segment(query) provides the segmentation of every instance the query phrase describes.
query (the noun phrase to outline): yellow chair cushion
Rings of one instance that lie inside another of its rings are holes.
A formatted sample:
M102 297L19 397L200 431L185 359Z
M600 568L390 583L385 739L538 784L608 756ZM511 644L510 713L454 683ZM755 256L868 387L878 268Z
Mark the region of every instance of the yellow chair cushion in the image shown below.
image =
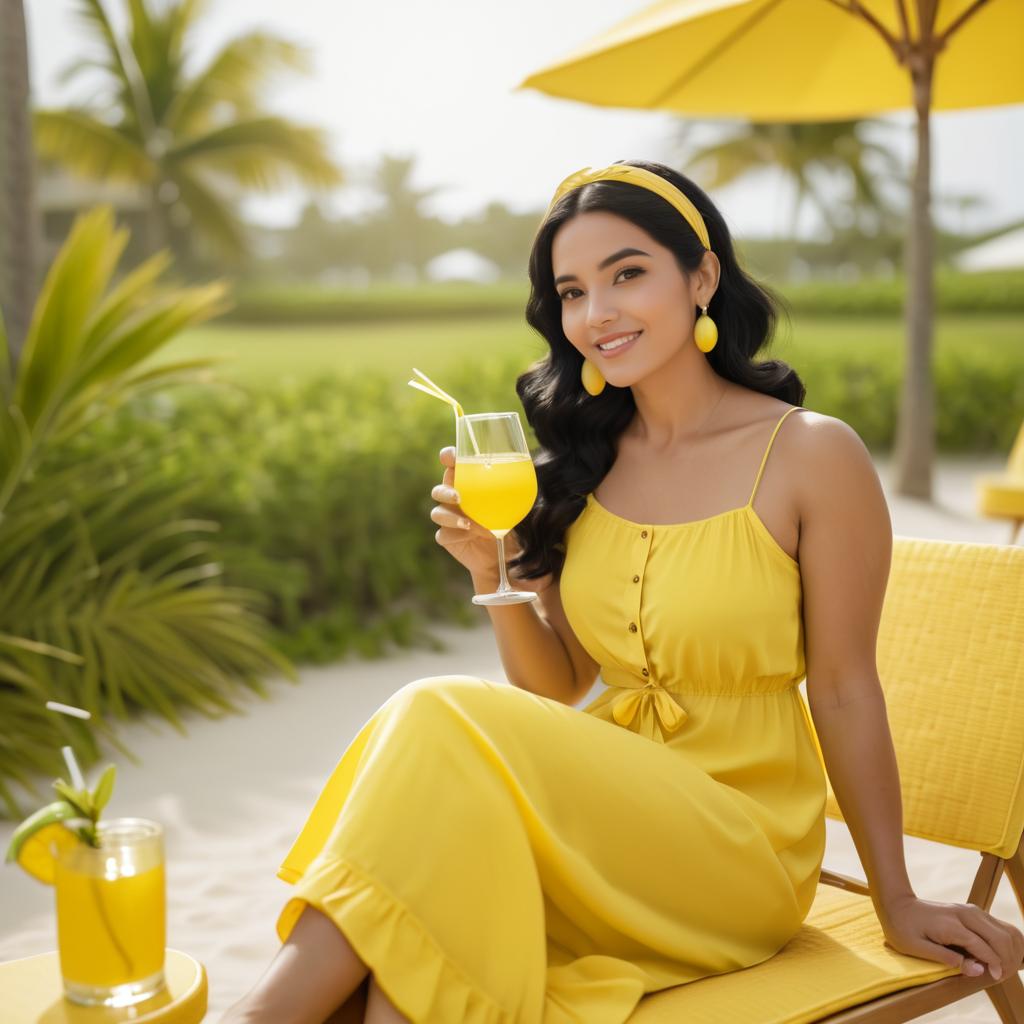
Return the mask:
M814 903L801 931L774 956L752 967L713 976L646 996L630 1019L631 1024L723 1024L804 1024L890 993L960 973L957 968L900 953L887 946L870 897L820 883Z
M979 476L976 480L976 494L978 511L987 516L1024 519L1024 476L1006 473L1004 474L990 474Z

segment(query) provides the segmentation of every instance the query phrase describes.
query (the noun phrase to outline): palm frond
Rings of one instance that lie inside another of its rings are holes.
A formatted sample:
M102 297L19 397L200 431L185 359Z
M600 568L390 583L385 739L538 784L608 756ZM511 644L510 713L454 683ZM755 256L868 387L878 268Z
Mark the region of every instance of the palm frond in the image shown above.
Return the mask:
M836 122L778 123L749 123L733 129L727 137L690 151L685 164L711 188L720 187L776 166L797 188L793 221L805 196L811 198L826 224L835 232L837 228L835 201L826 202L814 179L816 175L825 174L842 179L852 185L846 209L854 216L872 212L884 217L888 207L878 186L879 176L870 170L869 156L880 159L894 180L900 176L898 157L883 142L865 140L866 131L884 123L874 120L856 119Z
M108 58L108 68L118 83L118 91L126 101L126 120L137 125L143 138L152 131L154 123L152 108L139 67L130 53L126 51L112 25L100 0L80 0L79 16L92 30L103 46Z
M82 664L84 659L79 655L55 646L3 633L0 633L0 647L9 650L27 651L36 654L40 654L55 657L72 664Z
M197 165L216 169L233 177L243 186L261 189L275 188L294 179L315 186L332 186L341 182L341 173L327 154L326 135L319 129L297 125L283 118L267 116L231 124L211 131L201 137L180 143L169 152L168 158L172 165Z
M188 327L196 325L228 309L226 282L215 282L154 300L146 309L133 315L103 343L98 345L84 358L69 390L73 392L122 375L150 356L173 336Z
M54 427L52 438L55 445L70 439L87 427L96 418L108 415L122 405L147 394L181 384L207 384L211 382L210 369L222 361L214 356L160 364L124 374L114 380L108 380L80 390L63 406L59 425Z
M130 372L179 330L202 322L228 308L226 283L220 281L150 299L148 307L138 308L144 296L152 296L155 276L167 263L161 256L140 268L104 299L103 295L126 240L126 232L114 229L111 208L102 207L77 219L68 240L48 274L26 342L14 397L32 432L61 431L64 414L80 420L83 404L94 396L87 393Z
M311 69L311 54L308 48L263 32L254 31L228 41L211 59L206 66L181 87L168 110L165 123L180 138L207 132L213 126L214 107L225 102L238 109L251 109L267 76L277 68L287 68L306 73Z
M65 393L67 376L80 354L83 337L82 327L105 291L128 237L126 230L114 230L112 209L101 207L76 219L68 239L51 266L44 283L26 339L13 397L32 433L45 433L48 418L53 416L56 405Z
M168 26L167 37L168 48L172 53L180 54L186 51L189 38L204 15L211 8L210 0L178 0L180 1L166 10L166 17Z
M155 173L155 166L138 141L119 129L101 121L89 111L82 109L37 109L32 114L35 147L40 155L59 162L78 174L91 178L133 183L151 181Z
M109 62L94 58L82 58L73 61L58 72L56 78L57 84L63 86L69 85L85 71L101 71L109 74L111 70Z
M757 169L764 169L772 159L772 152L766 140L754 133L744 133L727 138L694 150L687 159L687 166L695 176L701 177L707 187L711 189L721 188Z
M125 0L130 16L128 36L130 48L144 80L149 80L161 58L162 44L167 40L158 38L158 23L151 15L144 0Z
M82 348L83 354L89 355L108 337L120 321L146 303L156 292L158 278L169 266L172 260L170 253L165 250L154 255L128 273L97 305L90 318Z

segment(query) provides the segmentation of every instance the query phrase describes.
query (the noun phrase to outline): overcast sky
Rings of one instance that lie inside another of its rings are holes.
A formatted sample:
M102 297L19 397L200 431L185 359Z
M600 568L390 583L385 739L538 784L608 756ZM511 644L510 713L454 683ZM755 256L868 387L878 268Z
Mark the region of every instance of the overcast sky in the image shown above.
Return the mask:
M438 3L324 0L213 0L193 52L200 62L233 35L261 26L310 47L314 60L314 75L273 82L267 94L268 108L329 130L333 155L356 181L382 152L416 154L415 184L447 186L431 203L431 210L447 218L474 211L496 198L519 210L545 206L559 180L580 167L639 157L679 164L668 144L676 120L659 113L591 107L513 88L528 74L648 4L644 0L442 0ZM980 195L984 203L969 212L936 205L936 215L953 228L979 228L1024 215L1024 106L934 114L933 186L937 195ZM56 82L59 70L82 53L82 30L74 14L78 0L27 0L33 93L42 105L84 100L83 90L72 91ZM770 172L714 194L735 234L758 235L785 229L792 195L778 176ZM293 221L304 197L294 192L246 203L248 215L271 224ZM354 211L367 202L367 194L354 184L339 191L330 206L339 211ZM910 114L888 117L903 129L894 133L908 162L914 149ZM712 138L722 127L695 124L695 138ZM124 0L103 0L117 21ZM813 231L814 219L809 208L801 225Z

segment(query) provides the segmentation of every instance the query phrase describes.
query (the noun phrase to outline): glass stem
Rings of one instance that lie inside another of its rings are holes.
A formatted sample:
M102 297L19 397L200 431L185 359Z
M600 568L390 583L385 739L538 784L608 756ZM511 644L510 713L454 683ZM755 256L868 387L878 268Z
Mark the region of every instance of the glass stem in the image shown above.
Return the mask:
M498 551L498 562L500 573L500 582L497 593L501 593L510 591L514 588L510 586L506 571L505 560L504 536L496 536Z

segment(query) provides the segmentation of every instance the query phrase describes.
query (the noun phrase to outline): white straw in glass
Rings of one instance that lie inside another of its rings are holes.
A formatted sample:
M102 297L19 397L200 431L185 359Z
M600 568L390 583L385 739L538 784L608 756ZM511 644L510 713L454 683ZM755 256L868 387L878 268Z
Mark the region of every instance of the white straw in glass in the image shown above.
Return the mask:
M72 785L79 790L86 790L86 785L85 780L72 750L71 746L63 746L61 750L71 778Z

